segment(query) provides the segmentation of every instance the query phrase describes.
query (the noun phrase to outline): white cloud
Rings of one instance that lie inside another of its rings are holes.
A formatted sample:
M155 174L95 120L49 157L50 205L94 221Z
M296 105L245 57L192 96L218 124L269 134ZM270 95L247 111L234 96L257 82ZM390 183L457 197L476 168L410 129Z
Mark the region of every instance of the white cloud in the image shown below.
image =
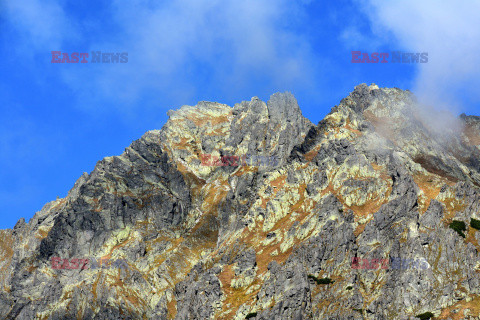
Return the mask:
M456 113L462 108L462 97L472 101L480 102L480 64L477 59L480 51L480 29L477 24L480 19L480 1L470 1L466 2L425 0L421 1L410 0L402 1L390 1L370 0L369 5L364 7L378 35L383 36L387 33L393 34L405 51L410 52L428 52L428 63L418 65L414 91L424 103L431 104L444 109L449 109Z
M124 92L133 99L146 88L169 91L180 90L188 93L194 93L197 85L208 86L208 83L199 83L197 77L201 77L208 82L216 83L224 93L252 82L258 77L263 77L276 86L289 85L308 77L310 68L308 64L310 51L307 41L296 36L288 30L287 23L297 19L291 13L298 9L299 4L285 0L279 1L217 1L177 0L161 6L152 6L148 1L138 1L125 5L123 1L115 1L115 18L126 36L117 44L129 52L129 65L124 68L118 68L114 71L123 74L113 78L110 71L101 77L108 82L112 79L124 79L133 76L139 80L135 83L127 82L128 86ZM195 73L197 68L204 69L206 74L199 75ZM105 44L94 44L101 47Z
M88 48L83 48L86 53L97 49L106 52L128 52L129 61L125 64L57 66L64 81L72 88L83 107L95 109L104 101L116 102L118 107L133 106L143 97L150 96L181 104L197 96L200 90L214 90L220 96L232 96L242 88L258 84L269 90L284 90L300 83L314 85L313 67L315 63L308 41L291 30L291 26L300 21L304 6L310 1L269 0L263 1L247 0L243 1L221 0L180 0L156 2L148 0L119 1L114 0L105 19L117 27L115 33L88 40ZM50 50L61 50L61 44L71 40L72 29L82 30L83 21L73 13L63 11L61 2L30 0L28 7L13 0L7 0L9 21L13 23L21 22L16 27L25 39L24 44L28 46L31 39L36 42L34 50L49 54Z
M33 54L35 51L39 52L42 50L55 50L61 46L66 37L73 38L75 37L74 27L71 20L69 20L60 3L54 0L24 0L20 1L12 0L5 0L0 7L1 11L0 15L8 21L19 37L12 48L14 48L23 55Z

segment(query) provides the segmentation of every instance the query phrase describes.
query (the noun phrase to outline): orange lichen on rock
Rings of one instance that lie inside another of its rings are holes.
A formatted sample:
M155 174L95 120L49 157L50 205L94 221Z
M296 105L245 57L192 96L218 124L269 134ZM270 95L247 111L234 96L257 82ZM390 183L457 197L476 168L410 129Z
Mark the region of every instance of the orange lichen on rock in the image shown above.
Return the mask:
M13 242L14 240L12 232L9 230L0 230L0 286L4 288L7 275L6 269L7 270L11 262L13 255Z
M48 233L50 229L38 228L37 233L35 236L36 238L41 240L42 239L46 238L48 235Z
M284 252L281 251L281 243L277 243L269 246L262 247L260 253L257 252L257 256L258 274L264 274L267 270L268 264L273 261L275 261L280 265L284 263L293 252L293 248L290 248ZM272 256L272 252L277 252L277 254Z
M366 226L370 220L369 221L364 223L358 224L358 225L354 231L355 238L356 237L357 237L362 233L363 233L364 230Z
M470 295L471 300L467 302L466 299L460 301L451 306L446 308L442 310L441 315L434 319L445 319L458 320L469 319L469 316L474 317L477 319L480 317L480 296L476 295ZM464 313L468 310L468 315Z
M449 198L442 201L442 202L445 206L445 212L444 216L442 220L446 223L449 223L455 217L457 212L459 212L464 211L466 207L465 203L463 199L461 200L454 198Z
M356 217L366 217L375 213L379 211L382 205L386 204L388 201L388 196L387 196L383 199L379 198L379 199L372 201L370 201L363 205L359 206L356 205L346 206L349 209L351 209Z
M475 246L477 251L480 251L480 246L476 238L476 232L479 231L471 227L468 228L468 234L467 232L465 241L468 243L470 243Z
M440 192L441 188L440 180L431 174L417 174L413 176L414 181L419 188L423 191L423 196L419 196L419 204L421 213L425 213L428 208L430 204L431 200L436 199Z
M217 214L218 206L226 197L230 188L229 182L225 179L218 179L213 182L209 184L204 185L201 191L203 201L201 205L201 210L204 212Z
M232 288L231 283L235 276L235 272L233 270L233 265L226 265L222 271L219 275L219 279L222 285L222 290L225 296L225 299L222 304L222 309L216 314L215 319L232 319L234 315L240 306L244 304L248 304L253 305L256 300L255 298L260 289L258 285L260 282L258 278L255 279L253 283L248 286L244 288ZM258 288L254 290L250 290L251 288L258 286Z
M347 119L346 121L345 128L354 133L358 136L361 136L362 134L359 130L355 129L352 128L352 124L350 120L351 119Z
M305 155L305 159L308 161L312 161L314 158L318 153L322 146L321 144L317 144L312 150L308 151Z
M286 182L286 175L282 175L275 179L276 180L271 181L270 185L275 189L279 189L285 186Z
M173 320L175 317L177 313L177 302L173 295L172 294L172 298L167 303L167 308L168 312L167 316L169 320Z

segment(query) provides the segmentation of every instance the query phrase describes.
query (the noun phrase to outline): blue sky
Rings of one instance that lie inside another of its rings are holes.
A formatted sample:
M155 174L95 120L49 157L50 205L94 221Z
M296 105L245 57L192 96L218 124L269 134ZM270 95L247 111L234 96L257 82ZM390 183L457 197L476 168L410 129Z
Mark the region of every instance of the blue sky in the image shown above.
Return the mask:
M333 1L329 3L312 0L247 0L243 1L193 0L151 1L147 0L119 1L5 0L0 5L0 228L11 228L21 216L29 219L46 203L66 194L83 172L90 172L102 157L121 154L126 147L148 130L161 128L166 121L166 111L205 100L233 104L257 96L266 101L276 91L290 91L296 96L305 116L316 124L357 85L363 83L413 90L425 103L456 113L480 114L480 72L477 54L480 50L480 2L427 1ZM406 52L428 52L428 64L383 64L351 63L351 51L390 53L395 50ZM51 64L51 51L72 52L128 52L128 63L98 64Z

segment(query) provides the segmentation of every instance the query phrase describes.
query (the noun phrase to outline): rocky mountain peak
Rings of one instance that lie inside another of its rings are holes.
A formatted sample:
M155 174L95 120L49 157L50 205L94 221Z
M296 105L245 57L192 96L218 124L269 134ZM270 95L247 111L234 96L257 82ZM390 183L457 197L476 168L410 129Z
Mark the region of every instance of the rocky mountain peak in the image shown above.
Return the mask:
M122 155L101 159L90 174L83 174L65 198L50 202L28 222L20 220L12 230L0 230L0 318L13 319L247 319L403 319L433 315L438 319L460 319L480 316L480 121L480 117L461 115L448 134L438 132L410 91L360 84L316 126L304 117L294 96L289 93L274 93L266 103L255 97L232 106L213 102L203 102L168 112L169 119L162 129L150 131L126 148Z

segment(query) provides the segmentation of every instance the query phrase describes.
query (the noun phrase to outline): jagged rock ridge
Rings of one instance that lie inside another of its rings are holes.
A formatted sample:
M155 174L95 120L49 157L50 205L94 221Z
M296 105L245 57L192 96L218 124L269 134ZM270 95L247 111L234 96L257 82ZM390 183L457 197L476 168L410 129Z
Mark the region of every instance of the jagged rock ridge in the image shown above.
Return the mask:
M287 93L275 93L266 104L257 98L231 106L206 101L169 112L169 119L162 129L148 132L118 156L106 158L99 162L92 173L83 175L65 198L50 202L27 223L22 218L13 229L0 231L0 319L246 319L404 319L430 312L440 319L466 319L480 316L480 231L469 225L473 219L480 219L480 117L460 115L461 128L447 128L439 135L420 114L415 98L410 92L361 84L317 125L304 118L294 97ZM128 269L52 269L51 257L126 259ZM278 159L278 166L202 166L202 154L223 155L261 155ZM427 260L429 268L381 269L370 270L351 268L354 257L365 259L385 259L396 257ZM465 223L464 237L449 226L454 220Z

